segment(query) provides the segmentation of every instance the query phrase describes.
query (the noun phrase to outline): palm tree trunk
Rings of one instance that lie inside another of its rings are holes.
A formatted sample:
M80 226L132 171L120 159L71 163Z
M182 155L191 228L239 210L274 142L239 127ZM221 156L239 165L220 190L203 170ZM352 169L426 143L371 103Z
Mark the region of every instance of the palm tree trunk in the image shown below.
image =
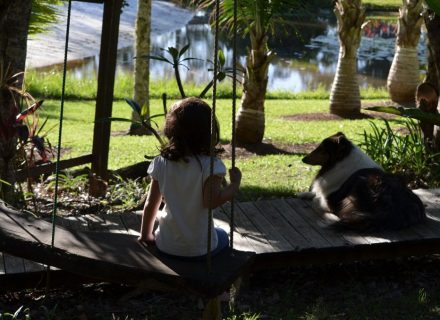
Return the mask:
M136 34L135 55L138 57L145 56L150 54L151 12L151 0L138 0L138 10L135 30ZM149 59L135 58L134 79L134 99L142 108L145 104L148 109L147 117L150 114L149 110ZM142 135L150 133L145 127L131 124L129 134L136 135ZM133 121L140 121L138 114L136 112L132 112L132 117Z
M362 26L365 19L365 10L361 5L361 0L338 0L335 4L334 12L336 16L338 25L338 36L340 45L340 49L337 68L330 95L330 113L345 117L354 117L360 114L361 105L359 88L357 76L357 51L360 45Z
M243 85L243 92L240 109L237 114L236 123L236 138L237 144L261 143L264 137L265 125L264 103L267 89L268 77L268 67L274 56L273 53L267 50L267 36L263 34L258 36L254 30L250 32L251 44L251 49L247 57L247 62Z
M428 58L428 70L425 82L428 82L434 86L437 90L437 93L440 88L440 38L438 35L440 28L440 16L436 14L429 10L424 16L425 24L427 30L428 44L429 53ZM434 126L433 139L433 152L440 152L440 126ZM440 110L440 100L437 109Z
M28 29L32 5L31 0L16 0L14 1L4 1L0 3L0 62L3 70L0 80L0 124L1 128L0 133L0 179L8 182L13 185L15 182L15 173L14 162L16 146L16 135L13 126L18 110L14 100L19 101L18 97L14 97L5 86L5 82L9 76L24 71L25 67ZM14 200L13 188L2 183L0 191L0 197L11 204ZM22 78L19 82L14 84L15 87L21 87Z
M416 89L420 81L419 65L416 48L406 48L401 46L397 47L389 73L387 81L387 87L392 101L402 104L415 104L415 95Z
M417 45L419 41L421 26L423 22L423 18L421 14L423 9L422 4L423 0L404 0L403 5L400 9L400 14L398 22L398 30L396 38L396 50L387 81L387 86L391 99L397 103L415 105L415 93L420 80L419 63L417 57Z
M340 50L336 74L332 86L330 98L330 113L339 115L343 117L350 117L355 116L360 113L361 104L360 97L360 93L357 76L357 61L356 57L351 57L343 56L342 50Z

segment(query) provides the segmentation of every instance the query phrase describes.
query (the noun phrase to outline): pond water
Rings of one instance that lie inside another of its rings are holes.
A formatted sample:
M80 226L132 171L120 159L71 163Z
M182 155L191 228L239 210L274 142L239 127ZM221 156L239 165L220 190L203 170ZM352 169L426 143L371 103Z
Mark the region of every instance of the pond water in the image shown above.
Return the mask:
M293 31L280 32L280 36L270 42L270 48L277 52L277 58L270 64L268 89L295 92L307 90L313 90L319 87L330 88L336 68L338 58L339 46L335 23L329 18L324 18L318 23L298 23ZM372 20L368 26L364 29L358 56L358 64L359 82L361 87L371 86L376 87L385 86L388 73L394 54L395 42L396 20ZM181 48L190 42L190 48L185 56L201 59L189 61L188 70L181 68L183 81L198 84L206 84L212 78L212 73L207 71L213 65L207 61L213 59L214 36L208 23L190 24L176 31L152 37L152 55L163 55L161 48L175 47ZM71 71L78 77L95 77L98 63L98 57L91 57L86 59L81 63L71 67ZM174 73L172 68L169 64L152 60L150 64L151 79L174 79ZM119 49L117 73L133 72L133 47ZM224 52L227 60L226 64L231 66L232 54L230 35L221 35L219 45ZM419 60L422 70L426 69L426 40L423 32L418 46ZM240 38L237 52L240 63L245 64L246 50L247 44L245 39Z

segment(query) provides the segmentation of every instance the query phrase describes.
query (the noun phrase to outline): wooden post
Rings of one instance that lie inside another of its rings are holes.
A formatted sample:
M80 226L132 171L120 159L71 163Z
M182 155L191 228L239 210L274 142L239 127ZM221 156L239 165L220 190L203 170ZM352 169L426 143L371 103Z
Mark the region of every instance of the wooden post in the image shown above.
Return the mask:
M105 0L104 7L100 53L98 76L98 84L96 104L95 120L93 142L93 149L92 172L104 179L108 179L108 160L110 137L110 122L105 120L112 116L112 109L115 75L120 15L122 6L122 0Z

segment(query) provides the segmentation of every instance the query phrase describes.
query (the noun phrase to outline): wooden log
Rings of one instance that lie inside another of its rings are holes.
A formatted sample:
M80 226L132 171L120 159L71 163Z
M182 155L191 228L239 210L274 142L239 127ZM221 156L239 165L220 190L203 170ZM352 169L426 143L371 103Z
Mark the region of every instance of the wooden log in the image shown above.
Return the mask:
M20 169L16 171L16 178L18 182L24 181L28 178L35 178L44 175L49 175L54 173L56 169L56 163L47 163L32 168L28 170L26 169ZM59 166L61 170L81 165L91 163L93 156L90 154L84 155L79 157L63 160L60 161Z

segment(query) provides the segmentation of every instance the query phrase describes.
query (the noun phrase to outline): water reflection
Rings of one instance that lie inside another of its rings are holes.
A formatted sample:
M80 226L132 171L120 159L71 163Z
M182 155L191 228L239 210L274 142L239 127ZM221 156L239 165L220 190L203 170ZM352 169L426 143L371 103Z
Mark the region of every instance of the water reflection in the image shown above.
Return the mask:
M285 90L293 92L318 89L321 85L328 89L332 83L337 63L339 48L335 24L327 19L318 23L297 25L294 30L284 30L284 34L271 41L270 45L277 53L277 57L270 66L268 90ZM364 30L358 57L359 82L362 87L371 86L377 87L386 85L386 79L394 54L396 22L391 20L372 20ZM192 82L196 84L205 84L212 78L212 73L206 71L213 66L209 61L213 59L213 49L214 37L208 24L190 24L185 27L170 33L156 36L152 39L152 55L163 55L161 48L175 47L180 48L189 43L191 45L185 57L194 57L201 60L193 60L188 62L189 71L182 67L182 81L187 82ZM96 56L83 61L81 65L72 66L71 71L79 77L95 77L98 60ZM119 49L117 73L133 72L133 47ZM151 79L174 79L174 74L171 66L162 62L151 61L150 67ZM230 35L221 35L219 45L227 57L227 64L231 65L232 53ZM426 63L426 52L425 37L423 33L418 48L420 62L423 67ZM245 39L239 39L238 54L240 63L245 64L246 49L247 45Z

